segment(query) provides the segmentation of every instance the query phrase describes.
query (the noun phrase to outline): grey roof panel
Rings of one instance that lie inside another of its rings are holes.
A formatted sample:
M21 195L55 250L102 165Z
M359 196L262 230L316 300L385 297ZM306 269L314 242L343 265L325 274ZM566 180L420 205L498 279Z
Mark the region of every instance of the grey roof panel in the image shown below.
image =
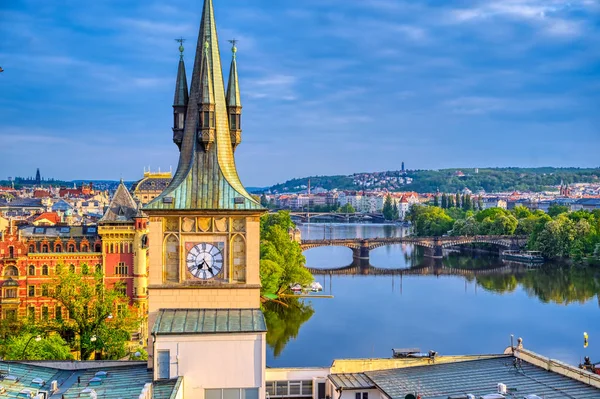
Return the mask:
M267 332L266 324L263 313L258 309L161 309L153 328L153 333L160 335L169 334L174 335L185 334L239 333L260 332Z
M328 377L337 389L349 390L358 389L370 389L375 388L375 384L363 373L341 373L339 374L332 374L328 376Z
M534 394L547 399L561 399L565 398L584 399L600 399L600 390L556 373L550 372L523 361L519 367L513 366L513 356L495 358L389 370L368 372L364 373L382 390L392 399L403 399L409 393L420 392L422 399L445 399L450 395L472 394L478 396L497 392L497 383L506 384L509 389L515 389L520 398L530 394Z

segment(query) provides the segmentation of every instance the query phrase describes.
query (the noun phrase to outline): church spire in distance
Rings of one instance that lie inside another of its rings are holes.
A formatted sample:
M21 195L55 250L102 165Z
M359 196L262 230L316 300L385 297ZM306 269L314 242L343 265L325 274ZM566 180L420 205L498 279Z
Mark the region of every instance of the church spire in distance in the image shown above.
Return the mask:
M173 138L174 143L181 149L181 144L182 144L187 108L189 99L187 81L184 60L183 56L184 48L183 44L185 39L181 38L175 40L180 43L179 49L180 54L173 105L174 111Z
M233 39L228 41L232 44L232 59L231 63L227 89L227 99L226 97L229 118L230 132L232 147L234 151L241 142L241 112L242 108L237 69L237 63L236 58L237 48L236 46L237 40Z
M262 210L261 206L246 190L239 179L235 163L228 108L212 0L204 0L203 9L190 89L185 115L178 167L170 185L156 198L145 207L148 210ZM234 130L240 129L237 123Z

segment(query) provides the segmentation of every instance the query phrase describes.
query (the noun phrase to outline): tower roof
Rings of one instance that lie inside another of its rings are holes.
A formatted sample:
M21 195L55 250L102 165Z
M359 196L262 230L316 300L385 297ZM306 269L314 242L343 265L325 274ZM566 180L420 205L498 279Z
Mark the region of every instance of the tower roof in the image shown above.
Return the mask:
M187 106L189 97L188 92L188 88L184 61L182 53L179 62L177 76L173 107L174 106Z
M171 183L161 194L145 207L146 211L161 210L262 210L261 206L245 189L239 179L235 163L231 141L220 55L212 0L205 0L197 45L184 131L178 167ZM199 124L198 105L207 94L202 77L205 73L210 80L209 87L214 97L215 123L215 144L206 149L197 139L197 131ZM203 65L208 66L203 71Z
M121 181L112 199L106 212L99 222L100 224L107 223L128 223L133 221L133 218L138 214L138 207L135 201L127 189L122 181Z
M238 78L237 67L236 55L237 49L235 45L235 41L233 41L232 54L233 52L228 82L227 93L227 105L231 107L242 107L241 102L239 86Z

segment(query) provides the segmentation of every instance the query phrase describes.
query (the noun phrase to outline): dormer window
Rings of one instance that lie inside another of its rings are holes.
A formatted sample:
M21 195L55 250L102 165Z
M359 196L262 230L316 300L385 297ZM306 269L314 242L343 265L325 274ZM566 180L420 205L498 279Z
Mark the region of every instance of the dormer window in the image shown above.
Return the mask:
M214 128L215 124L214 117L214 111L203 111L202 114L202 128Z
M240 115L236 114L230 114L230 128L231 130L235 130L239 129L239 119Z

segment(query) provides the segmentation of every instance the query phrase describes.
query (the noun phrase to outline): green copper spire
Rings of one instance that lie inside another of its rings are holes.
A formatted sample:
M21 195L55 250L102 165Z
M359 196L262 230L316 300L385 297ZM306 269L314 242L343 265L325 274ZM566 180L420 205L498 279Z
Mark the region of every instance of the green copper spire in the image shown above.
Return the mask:
M229 41L232 45L232 59L230 68L230 72L228 81L227 94L227 103L228 107L242 107L241 103L239 86L236 57L237 49L236 45L237 41L234 39Z
M178 167L171 183L163 193L146 206L147 211L172 210L248 210L259 211L263 208L245 189L239 179L234 159L220 54L212 0L205 0L197 46L183 133Z
M184 48L182 43L184 39L176 39L181 43L179 47L180 57L177 74L175 93L173 106L182 106L187 107L189 98L187 81L184 61L183 56L183 52Z
M241 126L241 113L242 109L239 86L237 68L237 62L236 58L237 48L236 46L237 40L233 39L228 41L232 44L232 59L227 90L227 99L226 97L230 129L230 136L232 147L234 151L241 142L241 137L242 133Z

